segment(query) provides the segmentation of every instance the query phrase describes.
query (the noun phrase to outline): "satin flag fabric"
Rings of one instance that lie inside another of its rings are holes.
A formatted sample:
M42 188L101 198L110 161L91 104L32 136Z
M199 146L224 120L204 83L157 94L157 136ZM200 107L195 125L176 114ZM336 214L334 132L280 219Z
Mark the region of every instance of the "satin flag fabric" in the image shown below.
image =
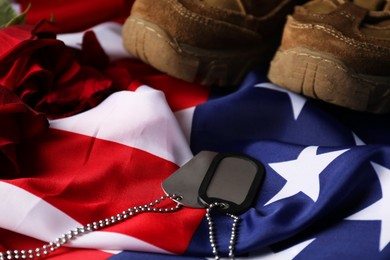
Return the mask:
M32 60L33 66L26 66L26 80L19 81L15 90L9 80L3 80L0 95L0 170L0 252L16 249L33 249L53 240L74 228L115 215L130 207L144 205L163 195L161 182L202 150L243 153L258 159L265 167L266 172L264 181L252 207L240 217L235 253L238 259L388 259L390 255L390 215L387 210L390 203L390 123L388 115L377 116L348 111L299 96L268 82L264 68L260 68L250 72L239 88L232 90L223 90L189 84L162 74L132 58L121 48L121 23L115 20L118 15L100 21L90 13L84 24L88 27L94 25L89 32L58 25L59 31L71 33L56 35L57 40L42 42L59 51L52 61L61 65L65 59L77 73L69 74L43 66L42 60ZM205 209L184 208L177 212L164 214L146 213L73 240L65 247L49 255L50 259L203 259L213 257L210 245ZM31 93L34 74L45 78L49 75L74 75L68 81L54 80L43 82L53 90L40 92L40 100L49 100L47 96L60 98L68 105L60 106L54 101L42 106L20 93ZM212 213L220 256L227 256L232 219L217 212ZM108 56L104 63L94 60L87 50L93 50L102 57ZM91 86L100 86L96 95L81 95L97 89ZM3 79L15 79L15 74L2 74ZM14 59L25 59L24 55L10 56L8 52L2 51ZM78 59L71 59L66 54L70 49ZM67 89L65 82L77 87ZM172 206L172 202L166 201L163 205ZM39 12L32 9L31 17ZM77 97L78 103L70 102Z

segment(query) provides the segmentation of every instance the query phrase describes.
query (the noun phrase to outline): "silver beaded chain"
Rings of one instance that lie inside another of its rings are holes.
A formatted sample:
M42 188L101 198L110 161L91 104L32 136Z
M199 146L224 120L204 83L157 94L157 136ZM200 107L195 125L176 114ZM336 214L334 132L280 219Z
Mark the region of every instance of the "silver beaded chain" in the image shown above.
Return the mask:
M54 251L68 243L68 242L88 233L99 230L106 227L111 226L120 222L126 220L135 216L141 213L147 212L164 213L169 213L177 211L182 207L178 202L175 207L162 208L154 207L162 201L168 198L173 200L180 201L181 197L174 194L172 195L168 194L161 197L161 198L143 206L137 206L130 208L126 210L121 213L106 219L91 223L81 227L76 228L70 231L58 238L53 242L48 243L42 246L35 249L23 250L9 250L5 252L0 252L0 260L17 259L30 259L39 258L47 256Z
M227 206L223 203L221 203L216 202L209 205L206 211L206 217L208 222L209 228L209 237L211 248L216 260L220 259L218 252L217 244L215 239L214 230L214 224L212 221L211 215L210 213L213 208L218 207L223 207ZM226 214L233 219L233 221L230 240L229 243L229 257L231 260L235 260L234 251L237 236L236 234L239 221L239 217L231 214Z

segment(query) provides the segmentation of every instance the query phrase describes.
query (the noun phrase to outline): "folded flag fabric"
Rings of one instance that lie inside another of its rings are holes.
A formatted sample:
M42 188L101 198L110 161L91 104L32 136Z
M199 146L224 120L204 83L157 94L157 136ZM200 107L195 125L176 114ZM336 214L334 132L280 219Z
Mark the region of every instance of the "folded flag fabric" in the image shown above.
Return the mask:
M98 23L93 35L80 32L57 36L57 41L43 41L50 50L72 51L77 59L72 59L58 52L56 57L72 65L74 74L65 73L65 69L50 70L43 61L34 59L33 66L25 65L27 81L18 81L18 91L9 87L10 81L3 81L0 91L0 251L35 249L78 227L113 216L130 207L148 204L164 194L161 183L200 151L209 151L243 153L259 160L265 167L265 178L253 204L249 210L240 216L235 253L237 259L390 259L390 251L390 119L388 115L376 116L344 110L296 95L268 82L263 69L252 70L238 89L231 91L204 87L183 82L157 72L126 55L119 45L105 43L105 35L111 35L110 40L120 42L121 23ZM51 259L200 259L213 258L205 209L184 208L172 213L144 213L106 228L80 236L47 256ZM31 88L35 76L48 77L51 72L62 77L44 81L45 86L57 86L49 91L39 92L41 100L48 100L48 96L61 98L66 106L57 106L55 98L44 106L38 106L19 93L31 89L40 89L35 85ZM232 222L231 218L217 212L212 212L218 249L221 256L227 257ZM106 53L109 59L102 65L87 53L89 46L103 57ZM71 108L74 100L82 100L84 105ZM38 42L28 42L23 38L22 43L40 47ZM0 78L16 79L0 71ZM82 51L74 50L78 42L82 44ZM54 63L67 67L60 60L52 59ZM162 203L169 207L174 204L168 200ZM3 37L11 35L7 30Z

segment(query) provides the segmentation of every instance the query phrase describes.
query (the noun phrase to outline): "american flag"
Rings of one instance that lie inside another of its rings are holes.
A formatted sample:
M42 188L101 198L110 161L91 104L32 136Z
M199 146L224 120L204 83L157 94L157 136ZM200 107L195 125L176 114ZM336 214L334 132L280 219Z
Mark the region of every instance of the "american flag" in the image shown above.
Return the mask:
M35 249L80 226L112 216L130 207L147 204L164 194L161 183L198 153L205 150L209 151L243 153L259 160L265 167L265 179L251 208L240 216L235 253L237 259L390 259L390 119L388 115L373 115L350 111L306 98L283 89L269 82L266 77L266 70L261 68L251 71L238 89L227 90L204 87L186 83L155 71L130 57L121 46L121 24L124 6L130 7L131 2L111 1L108 8L105 1L59 1L62 10L38 0L27 21L32 23L54 10L58 13L59 24L57 40L65 43L64 48L75 49L101 48L107 56L110 69L120 67L132 77L115 84L125 84L126 88L112 88L93 103L77 112L47 117L26 106L4 87L10 83L0 70L0 174L0 253L9 250ZM209 238L209 229L205 216L206 210L184 207L176 212L160 214L144 213L114 225L81 236L49 255L49 259L213 259ZM227 256L231 229L231 218L215 212L213 218L220 256ZM95 69L88 77L108 77L116 74L109 70ZM27 1L18 1L13 6L23 12ZM8 49L2 45L0 58L7 54ZM74 13L82 13L78 20L74 22ZM0 42L5 39L4 32L0 30ZM85 36L93 32L90 42ZM100 44L96 48L93 38ZM105 11L105 16L96 15ZM76 86L82 87L85 81Z

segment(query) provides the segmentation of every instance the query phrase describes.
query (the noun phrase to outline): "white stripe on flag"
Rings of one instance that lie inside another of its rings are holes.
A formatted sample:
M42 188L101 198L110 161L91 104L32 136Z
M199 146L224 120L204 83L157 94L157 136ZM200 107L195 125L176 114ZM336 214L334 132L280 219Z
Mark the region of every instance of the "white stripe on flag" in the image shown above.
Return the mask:
M185 136L188 143L190 143L190 139L192 126L193 117L195 109L195 107L191 107L186 109L185 109L175 112L175 115L178 122Z
M106 22L98 25L88 30L93 30L100 44L105 52L110 58L112 60L131 57L131 56L124 48L122 42L122 25L114 22ZM67 46L75 48L80 49L81 47L83 36L85 32L62 34L57 35L57 39L63 41Z
M179 124L167 103L163 92L151 88L146 86L142 86L134 92L130 91L116 92L107 98L100 104L96 107L90 110L71 117L60 119L50 121L50 128L68 131L118 143L145 151L152 154L181 166L193 157L189 145Z

